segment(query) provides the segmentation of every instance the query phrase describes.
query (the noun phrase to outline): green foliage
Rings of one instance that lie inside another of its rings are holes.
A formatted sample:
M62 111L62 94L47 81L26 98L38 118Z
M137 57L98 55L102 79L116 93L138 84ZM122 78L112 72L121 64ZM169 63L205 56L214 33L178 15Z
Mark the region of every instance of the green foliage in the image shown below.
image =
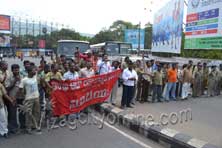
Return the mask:
M124 30L127 29L134 29L138 28L138 25L134 25L130 22L122 21L123 20L118 20L114 22L109 28L110 29L105 29L101 31L93 37L90 41L91 44L102 43L100 42L111 41L122 41L123 43L124 39Z

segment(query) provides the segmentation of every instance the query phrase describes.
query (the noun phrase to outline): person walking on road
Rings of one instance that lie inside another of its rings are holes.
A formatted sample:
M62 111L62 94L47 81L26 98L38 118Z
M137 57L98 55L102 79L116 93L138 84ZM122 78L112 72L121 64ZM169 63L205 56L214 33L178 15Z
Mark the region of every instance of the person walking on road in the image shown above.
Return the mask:
M188 65L184 70L182 76L183 74L182 83L183 81L182 90L182 99L187 99L189 95L189 91L191 86L192 78L192 69L191 71L192 65L188 64Z

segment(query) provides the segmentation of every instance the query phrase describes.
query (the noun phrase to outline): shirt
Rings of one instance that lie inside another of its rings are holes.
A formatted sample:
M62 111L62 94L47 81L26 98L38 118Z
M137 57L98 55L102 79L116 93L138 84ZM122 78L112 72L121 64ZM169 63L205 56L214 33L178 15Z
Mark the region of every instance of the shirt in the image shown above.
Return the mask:
M78 72L75 72L73 73L69 71L65 73L63 77L64 80L75 80L79 78L79 76Z
M127 86L134 86L135 85L135 81L131 80L128 79L130 78L136 78L137 81L138 79L138 77L136 71L132 69L132 71L130 71L127 67L123 72L122 76L123 80L123 84Z
M88 78L91 77L95 75L95 71L91 68L92 69L83 68L82 70L81 68L80 74L81 72L81 77L86 78L84 77Z
M7 93L3 85L0 83L0 110L4 105L3 97L6 93L7 95Z
M163 85L163 76L162 72L156 71L154 73L154 84L157 85Z
M46 74L45 77L45 81L48 82L52 80L52 79L57 80L62 80L63 78L60 72L58 72L54 74L53 72L50 72Z
M0 84L1 82L4 86L8 85L9 81L8 83L8 80L10 76L11 75L9 71L7 70L4 72L0 70Z
M170 69L168 71L168 75L167 73L168 77L168 82L172 83L176 83L177 81L177 70L175 69L176 70Z
M28 76L28 72L23 68L24 69L20 70L20 73L23 78Z
M39 98L39 92L38 87L37 76L33 76L32 78L27 77L23 78L19 86L19 88L24 88L25 90L25 100L29 100Z
M17 93L19 91L19 87L21 82L21 78L23 77L19 76L20 77L20 81L18 81L14 80L16 79L14 75L12 74L11 74L8 81L9 82L8 85L5 86L6 88L11 87L13 88L9 91L8 92L9 96L12 96L16 98L21 98L25 97L21 94L18 94L20 96L17 96ZM14 87L11 86L15 83ZM14 82L16 81L16 83Z
M110 72L112 71L110 70L112 70L110 65L109 62L105 63L106 62L102 62L98 64L99 75L100 74L106 74Z

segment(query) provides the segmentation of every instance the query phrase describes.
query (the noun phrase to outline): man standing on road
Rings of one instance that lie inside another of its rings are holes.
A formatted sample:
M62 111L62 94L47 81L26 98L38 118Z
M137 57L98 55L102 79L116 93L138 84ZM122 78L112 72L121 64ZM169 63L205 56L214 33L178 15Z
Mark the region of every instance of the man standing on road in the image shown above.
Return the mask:
M4 86L8 85L8 79L10 75L9 71L8 70L8 63L7 65L6 61L1 61L0 64L0 84L1 82Z
M25 96L24 105L26 109L26 113L25 111L26 117L26 132L29 134L31 134L32 127L37 128L38 128L39 119L40 115L40 110L39 95L38 84L36 72L36 67L32 66L31 66L27 69L28 73L28 77L26 77L23 79L22 80L19 87L21 92L23 88L25 91ZM34 122L34 125L33 124Z
M205 91L208 86L208 80L209 72L209 68L207 67L207 63L203 63L203 80L202 84L203 82L202 91L202 95L206 94L205 93Z
M216 95L216 90L217 76L216 66L212 66L211 69L211 73L210 71L208 78L209 76L208 87L208 97L212 97Z
M128 68L126 68L123 72L122 76L123 80L123 91L121 104L121 108L124 109L126 107L132 108L132 106L130 104L133 97L133 91L134 93L133 89L134 91L135 81L139 80L138 79L138 77L136 72L133 68L133 63L131 60L128 64Z
M106 74L110 72L111 72L111 66L108 59L108 55L103 55L103 57L102 62L99 62L99 60L97 65L98 69L98 73L101 75L102 74Z
M192 69L191 71L192 65L188 64L188 65L183 71L182 78L183 76L182 81L183 85L182 86L182 99L187 99L188 97L191 84L192 78Z
M9 96L17 100L13 100L15 103L16 101L21 104L20 100L24 98L23 97L21 94L18 94L19 88L19 86L21 82L21 77L19 71L19 65L15 64L14 63L11 67L12 73L9 78L8 82L9 82L6 88L8 92ZM12 133L16 133L18 129L17 118L17 109L16 105L12 105L11 103L7 103L8 115L8 124L9 132ZM24 126L23 120L22 122L20 119L20 127L23 128ZM21 119L25 119L23 118L21 117Z
M172 68L168 70L167 75L168 82L167 84L166 97L166 101L169 101L170 100L170 96L174 102L176 99L176 88L177 76L177 72L176 65L178 65L174 63L173 65L172 63Z
M198 65L197 66L198 70L194 73L193 88L193 97L198 97L202 95L202 89L203 85L202 87L203 83L202 85L203 80L203 76L202 65L200 64Z
M154 72L153 79L154 80L153 83L154 83L153 86L153 90L152 103L154 103L157 97L158 102L162 102L161 97L162 99L162 91L163 79L163 75L161 71L161 66L159 66L161 65L157 66L157 71Z
M79 78L79 76L78 72L77 72L75 67L77 66L72 62L70 62L69 65L69 71L64 74L63 79L66 80L75 80Z

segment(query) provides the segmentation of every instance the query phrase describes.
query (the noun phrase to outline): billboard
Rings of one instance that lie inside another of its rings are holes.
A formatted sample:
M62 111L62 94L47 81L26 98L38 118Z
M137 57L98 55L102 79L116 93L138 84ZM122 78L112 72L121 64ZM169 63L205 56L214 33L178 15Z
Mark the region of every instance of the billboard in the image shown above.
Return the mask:
M152 52L159 52L176 53L180 53L181 51L182 28L183 22L184 1L185 0L172 0L169 2L161 9L154 15L154 20L152 38Z
M5 34L0 34L0 47L10 47L10 36Z
M10 31L10 16L4 15L0 15L0 31Z
M126 29L125 32L125 42L131 43L132 44L132 48L134 49L138 49L139 43L139 29ZM140 49L144 49L145 35L145 31L144 29L140 29Z
M222 0L189 0L188 5L186 26L185 41L185 49L222 49Z

